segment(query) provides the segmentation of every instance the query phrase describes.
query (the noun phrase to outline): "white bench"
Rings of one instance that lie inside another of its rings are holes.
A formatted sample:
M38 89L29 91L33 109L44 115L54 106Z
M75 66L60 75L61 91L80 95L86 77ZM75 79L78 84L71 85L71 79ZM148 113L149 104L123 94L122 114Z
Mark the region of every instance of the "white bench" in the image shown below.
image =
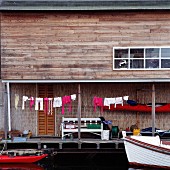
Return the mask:
M103 124L100 118L81 118L81 121L80 132L87 132L92 133L97 135L101 135L103 130ZM66 136L68 135L69 137L70 134L78 132L78 118L68 118L62 117L61 130L62 135L62 139Z

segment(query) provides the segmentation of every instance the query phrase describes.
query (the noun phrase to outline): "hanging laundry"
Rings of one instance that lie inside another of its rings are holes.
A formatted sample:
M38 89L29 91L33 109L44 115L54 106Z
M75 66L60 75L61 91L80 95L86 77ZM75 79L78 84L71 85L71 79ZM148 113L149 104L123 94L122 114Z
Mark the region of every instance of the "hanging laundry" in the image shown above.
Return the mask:
M60 97L55 97L53 102L53 106L54 108L57 107L61 107L62 105L62 98Z
M39 103L40 105L40 110L43 110L43 98L36 98L35 103L35 110L39 110Z
M30 99L30 109L32 112L32 108L34 104L34 97L30 97L29 101Z
M71 96L65 96L63 97L62 98L62 114L64 114L64 106L65 104L69 104L69 112L71 112L71 103L72 105L71 100Z
M116 100L115 98L104 98L104 106L109 106L109 110L110 110L110 106L111 104L115 104Z
M17 94L15 94L15 108L17 111L19 100L19 95Z
M100 98L95 96L93 99L94 111L95 113L96 111L96 107L99 106L101 107L101 112L103 112L103 98Z
M22 110L24 110L25 106L24 107L26 100L27 102L28 98L27 96L23 96L22 105Z
M48 98L48 115L52 115L53 109L53 98Z
M130 96L123 96L123 100L127 101L129 97Z
M45 99L44 97L44 111L47 115L48 113L48 100L50 100L46 97Z
M76 100L76 94L72 94L74 95L71 95L71 100Z
M115 100L115 107L116 109L116 104L122 104L123 107L123 98L121 97L116 97Z

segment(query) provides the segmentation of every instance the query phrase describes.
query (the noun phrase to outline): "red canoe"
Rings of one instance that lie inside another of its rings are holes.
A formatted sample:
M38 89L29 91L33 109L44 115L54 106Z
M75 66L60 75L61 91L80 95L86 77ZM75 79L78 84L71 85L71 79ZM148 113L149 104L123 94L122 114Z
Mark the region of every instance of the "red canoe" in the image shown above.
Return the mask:
M37 155L21 156L14 156L4 155L0 155L0 163L33 163L38 161L48 156L48 154L43 154L41 155Z

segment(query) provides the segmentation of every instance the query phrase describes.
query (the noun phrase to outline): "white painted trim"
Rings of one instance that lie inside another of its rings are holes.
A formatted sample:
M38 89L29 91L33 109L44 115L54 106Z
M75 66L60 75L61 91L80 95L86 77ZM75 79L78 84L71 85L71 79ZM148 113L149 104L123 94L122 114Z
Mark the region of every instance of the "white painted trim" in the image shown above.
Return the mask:
M113 79L97 80L92 79L94 80L2 80L2 83L117 83L122 82L123 84L123 82L127 83L144 82L170 82L170 77L168 78L161 78L163 79L158 78L139 79Z
M11 130L11 118L10 105L10 91L9 82L7 82L7 92L8 106L8 128L10 132Z
M36 136L38 136L38 111L36 109ZM38 95L38 87L36 83L36 98Z

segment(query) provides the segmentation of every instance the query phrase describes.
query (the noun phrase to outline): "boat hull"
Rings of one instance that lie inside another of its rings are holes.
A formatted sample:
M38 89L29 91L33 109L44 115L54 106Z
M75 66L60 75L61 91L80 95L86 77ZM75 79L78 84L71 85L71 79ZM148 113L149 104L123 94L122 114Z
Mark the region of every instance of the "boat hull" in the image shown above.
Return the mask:
M124 140L125 148L129 164L131 165L135 165L151 167L164 168L170 169L170 149L150 144L126 137Z
M0 155L0 163L33 163L39 161L44 158L48 156L48 154L41 154L43 155L38 155L22 156L14 156L4 155Z

